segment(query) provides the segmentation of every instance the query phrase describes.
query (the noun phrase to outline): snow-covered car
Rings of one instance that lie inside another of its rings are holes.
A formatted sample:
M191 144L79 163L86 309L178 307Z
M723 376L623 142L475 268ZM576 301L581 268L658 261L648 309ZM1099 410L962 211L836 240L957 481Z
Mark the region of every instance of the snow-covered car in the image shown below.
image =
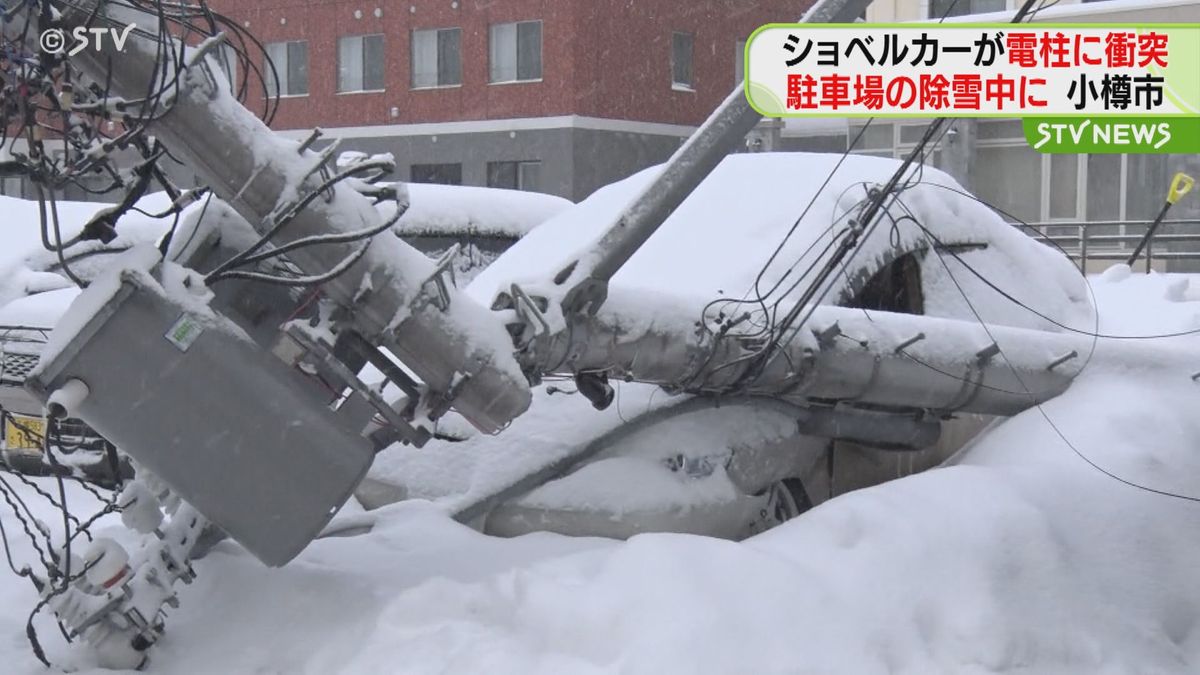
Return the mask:
M646 531L678 531L741 538L771 526L837 494L919 471L944 461L990 420L956 413L952 400L916 439L862 441L871 420L813 420L810 411L763 399L674 396L656 386L618 381L614 404L598 413L569 380L539 386L531 409L498 436L479 435L452 414L443 419L435 440L420 450L397 445L381 453L359 495L369 504L414 497L436 500L485 532L510 536L543 529L569 534L623 537ZM805 286L788 287L808 265L826 258L871 189L886 182L899 165L895 159L779 152L728 156L613 278L608 295L625 307L638 307L638 298L655 297L654 307L670 307L695 318L697 326L721 312L730 318L762 303L795 299ZM878 228L865 235L865 245L822 287L818 302L875 311L911 313L1052 331L1057 323L1086 326L1093 312L1084 281L1067 257L1020 232L942 173L926 167L903 189ZM513 281L549 279L566 255L586 248L660 169L652 168L603 189L536 229L481 273L466 290L487 305ZM630 323L653 321L653 316L630 316Z
M409 206L391 230L409 244L431 257L438 258L457 246L452 268L459 285L466 284L502 253L537 226L572 206L572 202L561 197L541 193L509 189L424 183L407 183ZM337 167L344 169L362 161L373 159L364 152L341 152L337 159Z
M134 211L123 219L117 237L108 242L93 240L75 242L65 247L61 256L43 246L42 236L50 243L71 240L93 216L112 206L108 204L61 201L45 211L58 217L57 234L51 220L44 231L39 227L41 219L38 202L0 196L0 210L6 222L0 252L0 410L3 414L1 454L6 465L26 473L71 472L100 483L113 484L121 476L128 475L128 464L118 461L109 444L81 420L69 419L60 422L56 441L55 467L41 451L46 427L41 404L23 389L24 378L34 368L56 322L79 292L68 276L72 275L85 281L94 278L107 264L111 256L137 244L155 242L169 229L169 223ZM171 202L161 193L141 199L138 206L148 214L163 210Z
M407 184L411 205L392 230L417 249L435 258L458 245L454 271L459 284L466 284L501 254L537 226L572 206L569 200L552 195L504 189L432 184Z

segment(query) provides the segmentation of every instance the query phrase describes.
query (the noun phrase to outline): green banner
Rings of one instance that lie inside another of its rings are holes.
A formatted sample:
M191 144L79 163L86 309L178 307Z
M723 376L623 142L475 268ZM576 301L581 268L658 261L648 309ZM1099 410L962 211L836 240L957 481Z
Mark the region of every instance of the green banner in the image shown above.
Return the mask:
M1149 117L1031 117L1022 119L1025 136L1031 147L1043 153L1054 154L1187 154L1200 153L1200 117Z

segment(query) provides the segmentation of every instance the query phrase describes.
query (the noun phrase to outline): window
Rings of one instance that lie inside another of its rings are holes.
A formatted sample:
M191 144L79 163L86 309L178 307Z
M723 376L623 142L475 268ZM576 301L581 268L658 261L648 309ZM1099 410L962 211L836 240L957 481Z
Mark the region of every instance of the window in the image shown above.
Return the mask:
M380 90L384 88L383 35L340 37L338 45L338 92L347 92Z
M531 191L538 191L541 187L540 175L541 171L541 161L511 161L489 162L487 166L487 183L488 187L504 188Z
M1048 156L1049 169L1046 174L1049 181L1048 189L1048 218L1052 219L1079 220L1078 185L1080 160L1078 155L1053 154Z
M858 120L851 120L851 124L848 128L848 143L857 139L856 145L850 149L856 152L863 151L886 151L886 156L892 157L895 142L895 126L887 121L881 122L873 122L864 129L862 125L855 124Z
M264 74L269 92L273 95L276 90L283 96L295 96L308 94L308 46L306 41L290 41L266 44L266 53L270 63L264 64Z
M972 180L975 193L983 200L1026 222L1038 222L1041 218L1042 170L1042 156L1027 145L1007 147L979 147L975 155Z
M458 163L443 163L441 164L412 164L410 170L410 181L414 183L432 183L450 185L462 185L462 165Z
M1115 221L1121 219L1122 156L1118 155L1102 154L1088 155L1086 170L1087 181L1086 196L1087 220L1104 220Z
M672 82L673 88L692 89L694 84L693 69L693 36L688 33L681 33L677 32L672 34L672 53L671 57L672 71Z
M745 75L744 71L745 61L745 53L746 40L738 40L735 44L734 64L735 84L743 82Z
M921 277L921 265L914 253L908 253L894 260L875 272L863 287L844 305L848 307L897 313L924 314L924 302Z
M13 197L22 197L22 185L20 177L5 177L0 180L0 194Z
M534 80L542 79L542 21L526 21L514 23L495 24L490 27L490 82L495 83Z
M1153 220L1163 205L1164 188L1169 185L1171 178L1167 170L1166 158L1162 155L1144 154L1131 154L1126 157L1126 197L1125 220ZM1172 217L1179 217L1177 212Z
M449 29L415 30L412 35L412 88L419 88L461 85L461 29L456 28Z
M930 0L930 19L939 20L945 17L951 17L990 12L1003 11L1006 7L1006 0Z

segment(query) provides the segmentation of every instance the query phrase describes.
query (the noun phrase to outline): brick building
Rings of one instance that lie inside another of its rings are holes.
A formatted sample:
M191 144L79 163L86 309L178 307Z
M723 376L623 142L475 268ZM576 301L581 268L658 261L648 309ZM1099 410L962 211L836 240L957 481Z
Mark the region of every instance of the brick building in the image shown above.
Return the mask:
M394 153L401 179L531 189L579 200L599 187L667 158L740 79L741 43L761 23L795 20L812 0L404 0L213 0L212 7L237 20L268 47L284 95L273 126L299 138L318 125L345 150Z

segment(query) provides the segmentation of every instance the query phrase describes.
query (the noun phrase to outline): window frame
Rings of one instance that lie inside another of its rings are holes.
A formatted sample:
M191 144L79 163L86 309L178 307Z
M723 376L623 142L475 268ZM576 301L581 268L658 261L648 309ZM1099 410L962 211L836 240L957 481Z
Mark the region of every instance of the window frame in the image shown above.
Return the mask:
M463 162L422 162L410 164L409 169L409 182L423 184L454 185L463 185ZM444 170L449 167L453 167L457 174L457 182L430 181L424 180L417 180L415 174L419 167L422 170L435 168L436 166L440 170Z
M279 92L279 98L296 98L308 96L311 92L309 72L309 41L305 39L299 40L283 40L264 44L263 50L265 54L275 66L276 75L281 74L285 76L280 83ZM300 93L293 93L291 85L291 47L293 45L304 45L304 91ZM269 55L269 49L275 45L282 45L284 60L281 68L277 60ZM273 92L269 81L272 77L271 71L266 68L265 60L263 64L264 69L262 75L266 82L269 93Z
M410 31L410 90L440 89L461 87L463 78L462 55L462 27L444 27L442 28L430 28L414 29ZM417 79L417 33L432 33L434 37L434 84L418 84ZM441 34L445 32L455 32L458 36L458 48L457 71L455 75L456 82L442 83L442 56L440 48Z
M735 44L734 84L736 85L744 82L745 78L745 48L748 41L745 39L736 39Z
M541 179L541 169L544 162L540 159L524 159L522 160L500 160L488 161L485 168L485 178L486 186L490 188L520 190L518 191L542 192ZM493 183L494 168L504 165L512 165L515 186L510 187ZM523 184L524 168L531 166L538 166L538 185L530 186Z
M681 91L692 92L696 91L695 54L695 33L680 31L672 31L670 45L671 88L675 91ZM682 37L686 37L688 41L687 46L687 73L688 81L684 82L677 79L678 71L676 40Z
M525 20L493 23L488 26L488 85L499 85L538 82L543 81L545 69L544 48L544 21L540 19ZM513 26L513 56L514 75L513 79L497 79L496 75L497 71L494 58L496 53L496 30L506 26ZM537 75L532 77L521 78L520 60L521 48L520 27L522 25L534 24L538 26Z
M386 62L384 33L367 33L365 34L339 36L337 41L336 58L337 71L336 80L336 94L340 95L347 94L378 93L386 91ZM358 74L361 82L361 88L355 89L343 89L342 43L348 40L358 40L362 71ZM380 57L379 74L380 78L379 87L375 88L368 87L367 38L379 38L379 53Z
M951 9L957 9L962 6L966 6L966 11L962 11L945 14L945 18L950 18L1004 11L1009 8L1010 4L1008 0L1001 0L1002 6L995 9L976 9L974 3L978 1L989 1L987 0L958 0L958 4L954 5ZM940 21L944 16L936 11L936 4L938 0L928 0L927 8L928 14L927 20ZM954 0L944 0L947 2L954 2Z

